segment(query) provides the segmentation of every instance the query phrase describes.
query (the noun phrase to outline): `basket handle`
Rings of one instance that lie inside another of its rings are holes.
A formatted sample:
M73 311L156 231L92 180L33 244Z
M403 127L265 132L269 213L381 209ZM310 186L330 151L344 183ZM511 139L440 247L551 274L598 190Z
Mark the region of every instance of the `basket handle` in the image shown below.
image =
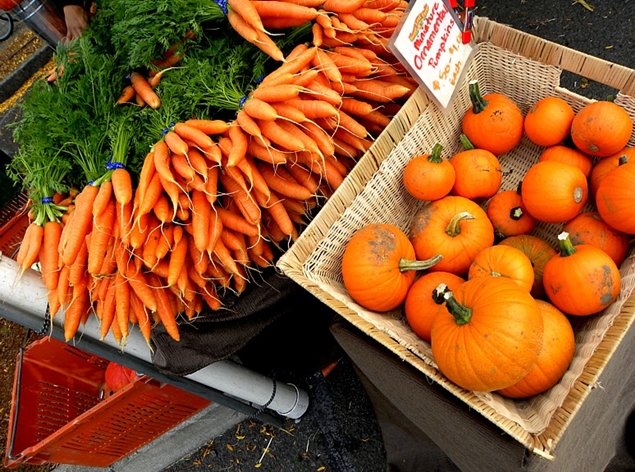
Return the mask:
M562 69L611 87L626 95L635 96L635 70L598 58L515 29L503 24L497 23L485 17L475 17L473 31L476 42L488 42L505 49L533 60L558 67Z

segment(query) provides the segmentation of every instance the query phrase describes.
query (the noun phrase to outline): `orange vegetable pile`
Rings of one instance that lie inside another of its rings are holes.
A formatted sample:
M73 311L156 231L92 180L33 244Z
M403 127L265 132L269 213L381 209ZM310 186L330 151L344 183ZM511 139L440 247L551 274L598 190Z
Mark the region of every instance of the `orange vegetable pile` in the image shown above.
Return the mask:
M268 30L292 26L293 18L303 23L315 18L312 32L314 44L297 44L275 71L269 73L245 99L233 121L190 118L167 127L145 158L139 176L132 175L122 164L112 167L110 177L85 186L77 195L59 203L61 208L69 208L62 221L51 221L43 225L32 222L17 258L23 270L39 261L47 289L51 316L64 309L64 337L70 341L92 313L99 319L102 340L111 333L122 347L136 325L150 346L151 327L160 322L175 341L180 339L178 326L182 315L190 321L204 310L221 310L223 290L242 293L257 271L272 266L277 250L284 250L284 244L295 240L320 200L330 197L379 133L386 127L403 102L414 92L416 85L385 47L407 3L398 0L320 1L301 7L287 1L229 1L229 20L233 27L277 58L277 54L264 39ZM151 78L134 71L118 103L134 103L154 109L164 106L154 89L163 73L179 61L175 58Z
M575 351L574 331L567 317L597 315L616 300L621 290L619 267L627 255L635 228L635 162L628 141L632 139L633 124L629 115L614 102L593 102L576 113L563 99L548 96L534 105L524 119L511 99L499 94L480 95L478 84L469 83L474 107L464 115L462 142L468 147L447 160L440 157L441 142L430 153L414 157L403 170L404 188L413 198L425 201L407 227L409 246L398 227L382 235L368 233L369 225L356 232L346 249L342 267L343 282L351 298L364 308L376 311L403 309L406 322L419 337L431 344L432 354L441 372L451 381L468 390L495 391L512 398L524 398L542 393L555 385L567 370ZM502 190L500 164L524 136L545 148L520 181L517 189ZM396 269L413 255L421 262L436 257L434 264L417 275ZM534 234L537 225L552 232L557 248ZM490 115L476 124L475 111L496 107L494 124ZM399 274L402 280L399 290L387 283ZM442 172L442 164L452 164L455 173ZM466 152L478 151L482 157L463 158ZM468 150L469 142L479 143L480 149ZM588 211L587 203L597 205L597 211ZM392 303L383 306L379 301L390 298ZM387 235L400 232L398 240ZM595 194L589 194L589 178ZM390 260L391 271L384 266Z

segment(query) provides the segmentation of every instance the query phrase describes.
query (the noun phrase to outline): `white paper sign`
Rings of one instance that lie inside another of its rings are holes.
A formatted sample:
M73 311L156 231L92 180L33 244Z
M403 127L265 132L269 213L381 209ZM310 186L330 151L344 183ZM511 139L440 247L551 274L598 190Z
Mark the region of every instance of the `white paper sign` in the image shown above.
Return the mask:
M460 85L470 59L476 49L476 45L473 41L467 44L462 43L462 25L454 12L441 0L418 0L412 2L408 11L404 16L399 27L393 35L389 43L389 48L437 105L445 110L449 107L457 89Z

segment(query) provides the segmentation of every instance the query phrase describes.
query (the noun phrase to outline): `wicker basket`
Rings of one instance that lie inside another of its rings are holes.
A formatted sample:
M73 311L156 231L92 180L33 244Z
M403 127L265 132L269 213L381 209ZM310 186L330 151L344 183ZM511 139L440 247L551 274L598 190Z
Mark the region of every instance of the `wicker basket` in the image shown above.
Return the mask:
M635 255L632 250L621 267L622 291L618 300L601 314L579 320L575 325L577 346L573 362L561 381L549 391L524 401L507 399L497 394L467 391L450 382L437 369L428 343L418 338L408 326L402 310L379 314L364 309L352 301L344 289L341 274L341 260L346 243L359 228L373 222L391 223L406 231L414 214L421 204L410 197L401 184L402 169L412 156L430 151L436 142L444 144L444 155L450 156L460 150L461 118L470 105L466 81L478 79L483 93L498 92L511 96L524 113L537 100L546 96L559 96L577 110L591 101L559 86L561 71L565 69L621 91L615 100L635 118L635 71L572 50L482 18L475 18L474 32L479 48L451 110L444 114L418 89L299 238L280 260L277 266L288 276L353 324L479 412L533 452L550 458L559 440L590 391L597 386L597 379L635 318L634 299L631 295L635 282ZM515 189L528 167L537 161L542 149L525 138L518 147L500 159L504 174L502 189ZM562 225L540 224L534 233L554 243ZM629 144L635 144L634 136Z

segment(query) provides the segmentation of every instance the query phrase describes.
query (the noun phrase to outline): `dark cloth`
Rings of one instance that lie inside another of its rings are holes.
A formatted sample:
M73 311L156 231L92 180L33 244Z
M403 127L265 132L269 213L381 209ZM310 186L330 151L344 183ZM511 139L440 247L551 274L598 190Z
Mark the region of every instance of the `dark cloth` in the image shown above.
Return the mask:
M192 323L181 323L179 327L181 338L179 342L174 341L160 325L153 329L152 340L154 347L153 363L160 372L178 375L186 375L201 369L214 362L227 359L242 350L253 359L259 356L246 346L252 342L261 348L260 357L273 365L272 356L281 351L280 357L289 357L288 352L298 352L297 348L281 353L283 341L275 334L286 333L289 346L295 342L302 342L312 336L311 326L315 326L316 320L325 319L324 314L330 310L307 291L287 277L270 268L263 272L261 280L257 279L249 283L247 289L239 296L229 294L222 299L224 307L217 312L205 311ZM325 326L322 332L329 332ZM262 339L256 339L263 332ZM274 325L285 323L282 327Z

